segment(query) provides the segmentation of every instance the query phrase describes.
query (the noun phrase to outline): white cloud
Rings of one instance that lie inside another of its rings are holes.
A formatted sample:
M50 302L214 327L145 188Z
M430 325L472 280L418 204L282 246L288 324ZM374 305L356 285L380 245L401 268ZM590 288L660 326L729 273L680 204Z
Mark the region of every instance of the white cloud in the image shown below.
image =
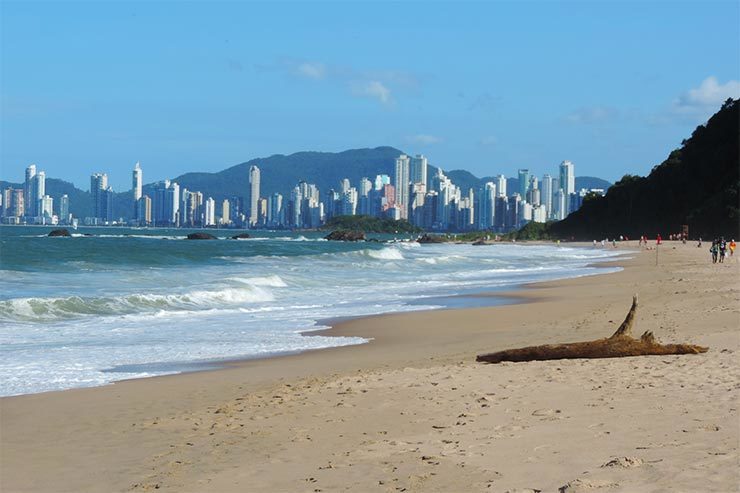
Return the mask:
M696 88L691 89L678 97L674 102L674 109L679 111L698 112L703 113L707 111L716 112L723 102L729 98L740 98L740 81L730 80L723 84L719 83L716 77L710 75Z
M443 141L441 138L432 135L424 134L416 134L418 135L407 136L406 139L409 143L423 145L429 145L438 143Z
M295 72L300 76L317 80L326 78L326 67L324 64L312 62L299 62L295 68Z
M385 106L393 104L395 94L399 92L417 91L420 85L419 80L413 73L393 70L360 70L352 66L324 63L295 58L284 57L271 64L255 65L255 69L264 72L276 72L297 79L320 81L325 84L335 86L354 96L372 99Z
M391 90L386 85L379 81L375 80L370 81L356 82L352 84L352 93L358 96L376 99L384 104L388 104L392 102L391 95Z

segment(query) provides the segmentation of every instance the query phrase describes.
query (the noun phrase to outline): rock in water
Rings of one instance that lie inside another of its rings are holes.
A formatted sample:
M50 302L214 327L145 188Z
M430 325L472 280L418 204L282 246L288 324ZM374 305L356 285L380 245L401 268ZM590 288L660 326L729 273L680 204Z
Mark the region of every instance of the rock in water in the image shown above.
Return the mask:
M71 236L70 232L66 229L61 228L63 229L56 229L49 232L48 236L51 237L69 237Z
M444 240L441 236L437 235L423 234L423 235L419 237L416 241L421 244L432 243L442 243L445 241Z
M231 239L249 239L251 236L247 233L241 233L231 237Z
M216 239L216 237L208 233L200 232L196 232L198 233L192 233L187 235L187 239L190 240L211 240Z
M365 233L360 231L344 230L335 230L325 237L326 240L335 241L366 241Z

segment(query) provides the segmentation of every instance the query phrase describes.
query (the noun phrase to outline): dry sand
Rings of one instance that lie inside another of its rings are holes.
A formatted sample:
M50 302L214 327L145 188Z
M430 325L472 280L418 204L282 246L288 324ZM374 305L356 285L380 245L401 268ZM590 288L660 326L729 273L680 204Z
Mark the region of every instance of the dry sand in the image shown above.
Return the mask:
M397 314L345 321L328 332L375 338L370 344L241 363L222 370L124 382L102 387L0 399L0 488L1 492L229 491L551 491L555 492L738 491L740 479L738 464L740 368L736 354L740 346L740 265L736 257L723 264L711 265L707 248L668 243L662 246L657 267L654 251L639 251L617 263L626 267L619 273L532 285L511 297L528 302L496 307ZM624 318L634 291L641 295L635 331L652 330L661 342L687 342L710 346L708 354L593 360L570 360L490 365L474 363L476 354L525 345L593 339L610 335Z

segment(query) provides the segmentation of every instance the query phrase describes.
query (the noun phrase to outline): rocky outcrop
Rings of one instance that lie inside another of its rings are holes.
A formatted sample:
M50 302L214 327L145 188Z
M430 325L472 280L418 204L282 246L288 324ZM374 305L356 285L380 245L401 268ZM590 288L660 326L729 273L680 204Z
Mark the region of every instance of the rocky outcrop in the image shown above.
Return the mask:
M200 232L196 232L198 233L194 233L188 234L186 238L189 240L212 240L217 239L216 237L208 233Z
M231 239L237 240L240 239L249 239L251 236L247 233L241 233L231 237Z
M438 235L423 234L423 235L419 237L416 241L421 244L432 243L441 243L445 242L444 238Z
M70 232L66 229L62 228L63 229L56 229L49 232L48 235L50 237L69 237L71 236Z
M366 237L364 232L360 231L344 230L336 230L325 236L325 240L336 241L350 241L354 242L359 241L366 241Z
M489 244L485 239L481 238L473 242L472 245L487 245Z

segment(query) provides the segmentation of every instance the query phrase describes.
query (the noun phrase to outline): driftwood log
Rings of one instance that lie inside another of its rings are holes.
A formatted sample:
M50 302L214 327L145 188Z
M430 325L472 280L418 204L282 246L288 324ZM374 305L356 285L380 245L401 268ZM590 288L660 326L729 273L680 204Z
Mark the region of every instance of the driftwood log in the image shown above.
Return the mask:
M669 344L663 345L657 342L652 332L647 330L639 339L632 337L631 332L634 322L639 299L635 293L632 305L623 323L611 337L591 341L526 347L501 351L477 356L476 362L497 363L506 361L517 362L541 360L588 358L609 358L633 356L652 355L696 354L706 352L709 348L687 344Z

